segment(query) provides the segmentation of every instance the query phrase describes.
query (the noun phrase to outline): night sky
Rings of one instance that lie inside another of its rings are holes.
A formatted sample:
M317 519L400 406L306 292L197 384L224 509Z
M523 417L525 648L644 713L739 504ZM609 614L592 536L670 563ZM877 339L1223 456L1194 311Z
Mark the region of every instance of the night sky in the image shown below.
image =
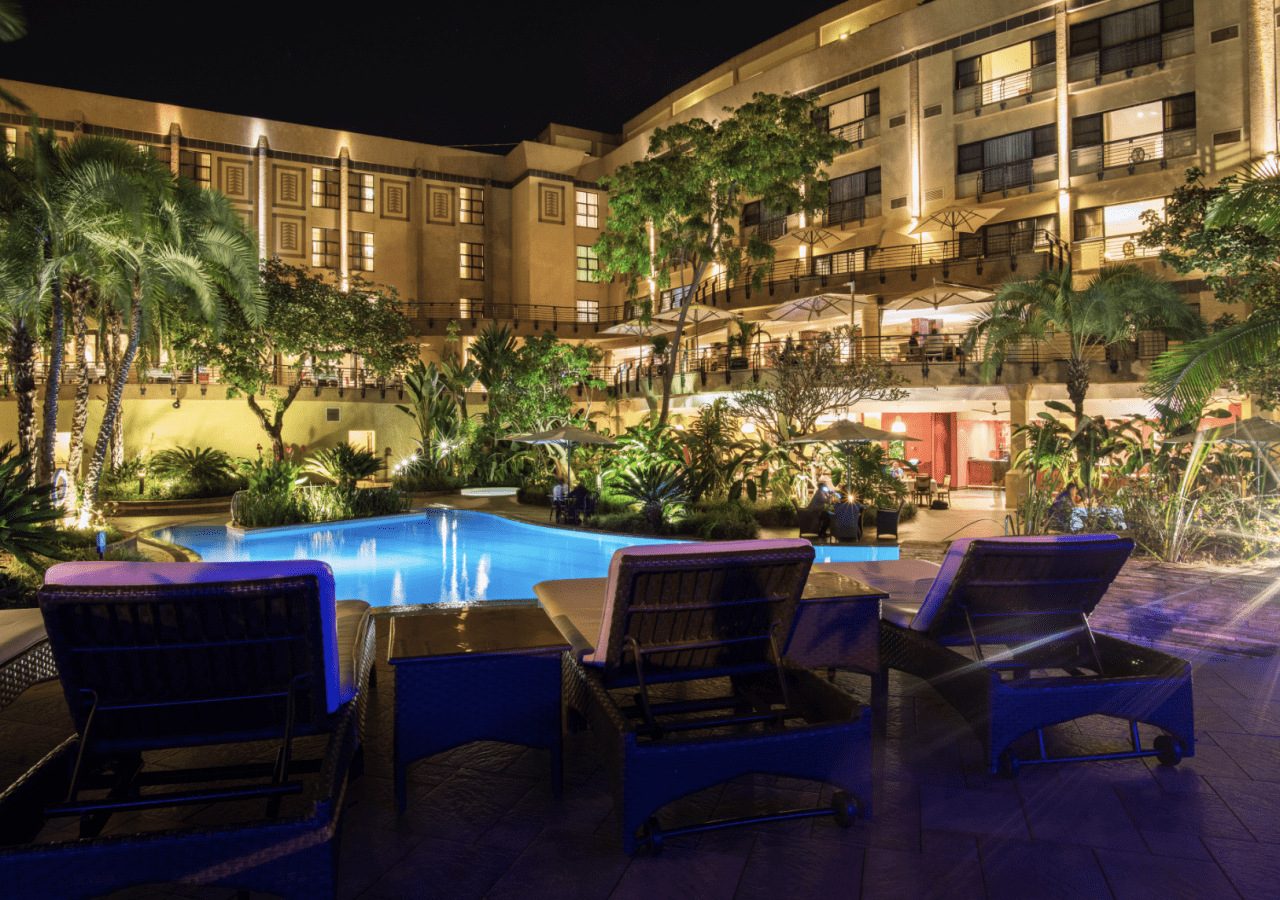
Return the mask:
M452 0L400 3L365 0L343 4L341 15L322 2L185 3L180 0L24 0L30 34L18 43L0 46L0 76L156 101L448 145L510 143L535 137L550 120L615 133L629 117L731 56L834 5L834 0L791 0L769 6L686 0L632 0L595 3L527 2L518 5Z

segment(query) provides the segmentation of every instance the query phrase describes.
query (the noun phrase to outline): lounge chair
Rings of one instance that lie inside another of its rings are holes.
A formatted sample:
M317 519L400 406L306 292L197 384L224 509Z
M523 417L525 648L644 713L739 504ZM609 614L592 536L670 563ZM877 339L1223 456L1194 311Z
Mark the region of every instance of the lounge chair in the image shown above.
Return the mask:
M214 884L301 897L332 896L336 882L336 835L349 771L357 764L365 695L375 646L369 606L361 601L335 602L332 574L326 564L305 560L255 563L69 563L51 567L38 597L76 733L0 796L0 882L20 896L97 896L130 885L158 883ZM103 832L116 813L240 800L232 809L245 824L220 827L173 827L136 834L137 821L125 818L119 828ZM47 822L78 816L81 839L29 844Z
M1016 771L1023 764L1153 756L1169 766L1194 753L1191 670L1187 661L1090 630L1088 618L1129 556L1134 542L1112 535L964 539L953 542L941 566L919 561L826 564L815 570L834 571L887 591L891 599L882 605L881 664L923 677L968 720L983 744L990 770ZM1130 721L1131 748L1114 752L1073 756L1049 756L1043 728L1089 715L1106 715ZM1039 738L1039 755L1023 759L1014 752L1013 743L1033 730ZM1138 722L1163 729L1149 750L1140 746Z
M659 851L666 836L773 819L834 814L841 825L849 825L870 800L870 722L854 698L810 672L787 664L781 656L815 552L807 540L780 540L625 547L614 554L603 592L598 579L541 582L534 591L574 648L565 660L565 701L571 719L588 723L611 769L623 847L630 854L642 843ZM702 823L664 831L655 817L658 810L681 797L747 773L767 773L827 782L837 787L831 806Z
M0 709L6 707L29 687L38 682L57 678L57 671L39 608L0 610Z

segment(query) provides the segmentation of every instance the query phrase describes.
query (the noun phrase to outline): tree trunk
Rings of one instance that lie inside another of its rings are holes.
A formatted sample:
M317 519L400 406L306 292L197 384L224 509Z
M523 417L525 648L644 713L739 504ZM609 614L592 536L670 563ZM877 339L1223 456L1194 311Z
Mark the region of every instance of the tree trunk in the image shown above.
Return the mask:
M65 348L65 321L61 280L55 275L51 285L51 308L48 365L46 369L42 443L38 466L38 478L41 483L51 482L55 468L59 395Z
M658 422L659 426L666 425L669 415L672 388L679 357L689 304L693 303L697 288L707 268L706 263L699 263L694 272L687 295L682 303L680 313L672 340L672 344L669 354L669 362L663 378L663 390L660 414Z
M90 374L87 356L87 326L88 284L78 281L74 288L68 292L74 344L73 350L76 369L75 394L67 470L73 492L80 479L83 456L85 431L87 424Z
M249 407L270 439L273 459L280 462L284 457L285 448L282 435L284 415L298 394L301 388L301 381L299 377L290 387L283 400L272 415L258 403L255 395L249 393L247 400Z
M36 395L35 368L35 342L26 318L16 318L10 332L9 365L13 375L13 387L17 404L17 430L19 452L34 454L36 441L35 399Z
M116 339L122 329L121 317L114 304L107 303L104 318L104 327L105 335L104 352L105 372L108 385L114 385L120 376L120 349ZM124 464L124 447L122 421L111 426L109 436L110 465L114 468Z
M116 423L120 417L123 394L128 374L139 347L142 327L142 301L140 287L135 283L134 288L128 341L119 365L117 375L110 385L106 407L85 481L80 519L82 524L88 525L96 508L101 477Z
M1084 417L1084 403L1090 383L1088 368L1088 363L1082 359L1072 358L1067 361L1067 369L1066 386L1069 398L1073 406L1076 427L1079 427Z

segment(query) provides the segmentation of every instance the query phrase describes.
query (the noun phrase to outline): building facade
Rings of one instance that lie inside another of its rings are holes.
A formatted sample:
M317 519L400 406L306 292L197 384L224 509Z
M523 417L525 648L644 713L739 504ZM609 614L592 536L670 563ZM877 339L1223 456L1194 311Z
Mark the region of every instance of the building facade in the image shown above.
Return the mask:
M1065 0L852 0L734 57L630 119L616 136L551 124L540 137L496 155L7 81L58 135L112 134L151 148L177 171L228 195L256 232L264 254L325 271L341 284L356 274L397 288L429 359L453 322L466 338L496 319L525 334L552 330L563 338L599 343L618 425L644 412L655 368L645 340L601 333L636 312L621 285L596 282L594 245L609 214L600 178L643 155L653 129L691 117L713 118L762 91L813 95L826 126L852 143L831 167L827 206L816 223L747 203L742 230L761 229L777 248L777 261L762 290L717 278L696 299L760 325L751 347L732 348L735 323L715 320L698 327L698 354L687 354L677 385L676 417L767 368L768 342L806 339L836 324L855 324L858 337L849 352L873 354L900 368L912 390L903 404L854 411L920 438L916 452L934 475L953 474L956 485L998 479L1011 425L1027 420L1049 399L1064 399L1058 349L1051 340L1013 355L995 384L978 379L976 360L957 351L966 316L987 290L1009 277L1067 263L1084 279L1109 262L1132 261L1173 277L1137 239L1145 212L1157 213L1192 165L1214 180L1277 148L1276 0ZM1165 347L1159 335L1143 335L1129 352L1097 360L1089 413L1141 412L1144 365ZM826 294L854 299L849 317L790 322L773 317L784 302ZM1181 279L1178 287L1208 321L1225 311L1196 279ZM11 150L23 141L24 119L1 115ZM651 300L656 310L684 299L670 291ZM345 387L316 385L317 400Z

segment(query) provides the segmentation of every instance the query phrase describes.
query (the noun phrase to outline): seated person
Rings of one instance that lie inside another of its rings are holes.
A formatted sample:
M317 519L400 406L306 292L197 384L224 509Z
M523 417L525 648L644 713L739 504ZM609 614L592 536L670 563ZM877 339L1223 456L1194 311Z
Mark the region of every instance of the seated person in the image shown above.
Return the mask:
M557 521L559 521L563 511L564 505L568 496L568 491L563 479L557 479L557 480L551 491L551 504Z
M940 359L944 358L946 351L946 343L936 325L931 327L930 331L924 342L926 358L933 359Z
M579 522L581 515L586 511L591 492L580 482L569 492L565 517L567 522L574 523Z
M831 508L840 498L839 493L835 491L827 480L823 479L819 484L817 489L807 508L818 513L818 527L817 534L820 539L826 537L832 519Z
M1068 532L1072 530L1073 524L1072 519L1075 508L1081 504L1082 500L1078 486L1074 482L1070 482L1055 498L1050 507L1048 521L1050 527L1060 531Z

